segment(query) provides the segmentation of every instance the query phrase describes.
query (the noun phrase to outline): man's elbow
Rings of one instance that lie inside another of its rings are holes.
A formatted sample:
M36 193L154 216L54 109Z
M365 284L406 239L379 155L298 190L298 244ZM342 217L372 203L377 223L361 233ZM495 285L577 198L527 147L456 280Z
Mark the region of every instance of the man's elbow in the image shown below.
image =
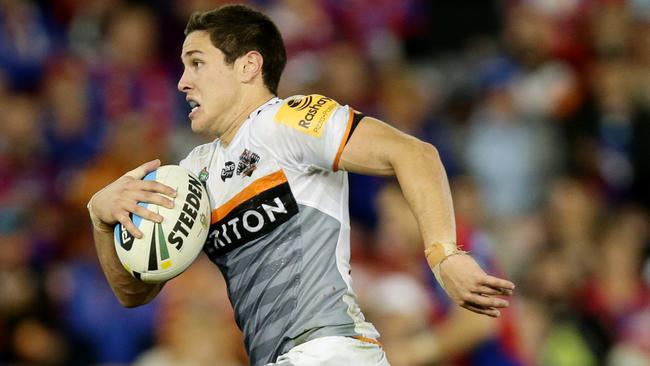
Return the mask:
M145 302L139 301L137 301L131 298L118 297L118 300L121 305L126 308L134 308L145 304Z
M439 153L436 147L430 143L419 140L414 138L410 143L410 150L413 158L421 158L426 160L435 161L440 161Z
M427 156L435 158L435 159L439 159L439 153L436 147L430 143L421 141L419 141L419 147L423 154Z
M416 169L428 169L432 167L437 171L442 169L442 164L439 153L436 147L429 143L420 140L414 137L409 136L408 138L401 141L401 145L394 148L389 156L392 166L397 175L400 171L412 173Z
M152 289L151 291L145 292L130 293L116 290L113 291L118 301L123 307L128 308L133 308L144 305L152 301L152 300L156 295L159 291Z
M134 308L143 305L147 303L147 301L143 301L143 299L131 296L121 295L116 294L116 297L118 301L123 307L128 308Z

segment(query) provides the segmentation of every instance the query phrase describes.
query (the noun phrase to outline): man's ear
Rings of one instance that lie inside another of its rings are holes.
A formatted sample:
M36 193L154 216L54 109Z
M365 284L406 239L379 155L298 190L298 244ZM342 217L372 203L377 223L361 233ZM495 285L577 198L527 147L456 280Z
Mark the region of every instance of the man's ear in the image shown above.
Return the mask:
M241 81L246 83L250 82L255 79L258 75L262 75L263 58L261 54L257 51L250 51L236 60L238 73Z

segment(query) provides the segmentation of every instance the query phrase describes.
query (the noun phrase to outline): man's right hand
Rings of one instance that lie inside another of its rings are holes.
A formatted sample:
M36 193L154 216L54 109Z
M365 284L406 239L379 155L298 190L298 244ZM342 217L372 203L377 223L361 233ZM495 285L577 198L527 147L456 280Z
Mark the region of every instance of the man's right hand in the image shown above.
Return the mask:
M138 238L142 238L143 234L133 223L130 217L131 212L144 218L156 222L162 222L162 216L139 205L138 202L150 203L173 209L174 203L169 197L176 197L176 191L170 187L155 181L146 181L142 180L148 173L158 168L162 163L157 159L143 164L133 170L128 172L118 179L95 194L91 199L88 205L89 212L94 225L99 231L109 231L119 221L131 234Z

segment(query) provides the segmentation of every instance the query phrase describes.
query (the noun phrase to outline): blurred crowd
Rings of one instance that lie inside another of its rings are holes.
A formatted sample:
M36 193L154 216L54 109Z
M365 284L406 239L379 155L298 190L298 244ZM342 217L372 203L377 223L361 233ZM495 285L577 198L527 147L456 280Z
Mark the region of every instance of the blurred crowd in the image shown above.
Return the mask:
M251 0L245 2L266 12L278 24L287 45L289 60L280 87L280 96L315 93L326 95L436 145L446 167L453 192L459 241L489 272L510 278L518 285L510 308L498 319L482 317L452 305L435 282L425 262L417 225L394 180L352 175L350 181L354 285L367 318L377 326L393 366L462 365L636 366L650 363L650 0L452 0ZM189 108L175 86L183 68L179 60L185 22L193 11L213 8L226 1L208 0L149 1L103 0L0 0L0 365L247 365L247 361L220 273L206 258L200 258L186 273L171 281L150 305L126 310L118 304L99 269L85 206L92 194L125 172L154 157L173 165L208 137L192 135L187 116Z

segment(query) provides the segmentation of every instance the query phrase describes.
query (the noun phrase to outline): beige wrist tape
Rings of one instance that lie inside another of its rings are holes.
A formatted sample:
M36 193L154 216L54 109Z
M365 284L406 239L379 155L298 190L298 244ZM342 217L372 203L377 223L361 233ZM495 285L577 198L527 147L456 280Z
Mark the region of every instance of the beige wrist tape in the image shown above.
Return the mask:
M458 249L455 242L450 242L442 243L436 242L431 245L425 249L425 255L428 263L433 272L436 279L441 286L445 288L440 272L440 266L445 260L451 256L455 255L466 254L467 252Z

